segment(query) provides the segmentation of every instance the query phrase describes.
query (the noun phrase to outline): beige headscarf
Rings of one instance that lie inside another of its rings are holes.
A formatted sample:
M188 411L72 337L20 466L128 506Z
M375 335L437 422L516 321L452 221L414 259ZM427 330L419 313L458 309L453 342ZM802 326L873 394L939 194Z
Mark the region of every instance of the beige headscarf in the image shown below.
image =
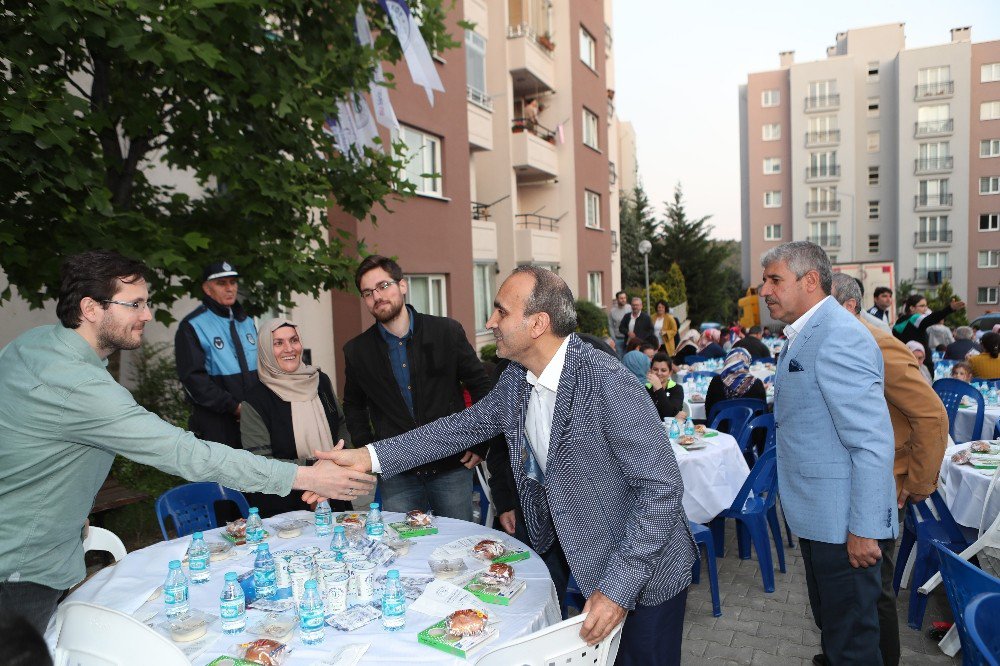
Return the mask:
M328 420L318 393L320 369L300 362L298 369L288 374L278 367L273 348L273 332L283 326L290 326L298 330L297 324L283 318L273 318L262 323L258 335L258 374L260 381L283 400L291 404L293 433L299 458L314 458L315 451L328 451L333 449L334 443Z

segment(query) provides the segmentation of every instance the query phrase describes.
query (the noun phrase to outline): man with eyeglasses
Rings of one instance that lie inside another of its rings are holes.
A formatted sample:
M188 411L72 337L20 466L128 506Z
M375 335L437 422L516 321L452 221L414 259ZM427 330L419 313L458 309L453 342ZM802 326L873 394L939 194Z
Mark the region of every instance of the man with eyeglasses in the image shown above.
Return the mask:
M179 378L193 407L188 426L198 437L224 443L235 448L241 448L239 418L241 404L247 392L257 384L257 333L254 323L237 300L239 273L228 261L218 261L207 266L203 272L204 301L180 323L175 338L176 361Z
M344 346L345 370L344 410L348 428L356 447L410 431L419 426L465 409L463 386L468 390L474 403L486 395L493 385L460 324L452 319L419 313L405 302L408 286L400 266L390 258L374 254L366 258L356 271L355 282L365 305L377 322ZM381 482L381 495L384 510L404 512L418 508L456 519L471 520L472 468L484 458L487 445L482 444L459 454L426 464Z
M143 409L106 370L107 358L116 351L138 349L145 324L151 320L144 264L111 251L91 251L70 257L63 265L56 311L61 323L28 330L0 351L0 517L0 613L11 611L24 617L43 633L61 595L85 577L83 530L96 497L117 454L192 481L216 482L240 490L286 495L296 488L346 500L356 491L371 492L371 477L362 473L347 473L324 460L312 466L297 466L292 462L269 459L200 439Z

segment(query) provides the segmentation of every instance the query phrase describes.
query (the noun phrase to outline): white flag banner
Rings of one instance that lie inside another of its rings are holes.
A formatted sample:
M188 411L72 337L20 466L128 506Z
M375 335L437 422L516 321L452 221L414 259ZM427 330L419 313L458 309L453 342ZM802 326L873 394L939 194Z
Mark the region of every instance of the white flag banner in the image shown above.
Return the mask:
M345 155L350 156L350 146L345 140L340 123L334 118L327 116L322 128L323 133L331 138L336 149Z
M354 92L350 106L353 116L354 129L356 134L356 138L359 143L359 152L363 152L360 146L366 146L376 151L382 150L381 143L375 141L379 136L375 121L367 101L361 94Z
M352 104L344 101L337 101L337 125L339 128L339 138L343 147L342 151L352 159L359 157L364 157L363 146L359 141L354 121L355 117L352 108Z
M415 20L405 0L379 0L379 4L383 7L389 17L401 46L413 82L424 88L430 103L433 107L433 91L444 92L444 87L436 70L432 57Z
M399 124L394 112L389 95L388 88L381 84L385 81L381 63L376 63L373 77L369 84L369 88L377 122L384 127L399 131ZM361 3L359 3L357 9L355 20L356 35L360 44L366 46L374 46L374 39L371 32L367 17Z

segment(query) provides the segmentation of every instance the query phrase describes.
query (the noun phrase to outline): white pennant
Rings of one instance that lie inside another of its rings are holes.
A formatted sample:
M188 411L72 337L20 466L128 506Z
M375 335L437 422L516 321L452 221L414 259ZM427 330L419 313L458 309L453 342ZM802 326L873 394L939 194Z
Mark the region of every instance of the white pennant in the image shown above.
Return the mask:
M405 0L378 0L391 20L405 57L413 82L425 89L429 102L433 106L433 90L444 92L444 87L437 72L429 51L417 24Z
M387 88L382 84L385 80L381 63L376 63L372 80L368 83L377 122L384 127L391 129L399 130L399 124L394 112ZM360 2L357 8L355 20L357 38L360 44L368 46L374 46L374 41L365 12Z

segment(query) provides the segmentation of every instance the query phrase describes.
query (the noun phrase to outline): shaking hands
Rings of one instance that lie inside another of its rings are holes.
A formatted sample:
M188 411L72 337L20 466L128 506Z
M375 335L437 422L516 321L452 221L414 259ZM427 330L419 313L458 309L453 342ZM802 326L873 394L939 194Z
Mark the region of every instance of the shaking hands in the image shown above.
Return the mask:
M320 451L316 453L317 462L311 466L298 468L293 488L306 491L302 497L303 501L311 503L328 499L334 499L350 501L373 491L376 483L375 477L369 473L371 469L371 461L367 449L344 449L344 441L340 440L334 449L326 452Z

